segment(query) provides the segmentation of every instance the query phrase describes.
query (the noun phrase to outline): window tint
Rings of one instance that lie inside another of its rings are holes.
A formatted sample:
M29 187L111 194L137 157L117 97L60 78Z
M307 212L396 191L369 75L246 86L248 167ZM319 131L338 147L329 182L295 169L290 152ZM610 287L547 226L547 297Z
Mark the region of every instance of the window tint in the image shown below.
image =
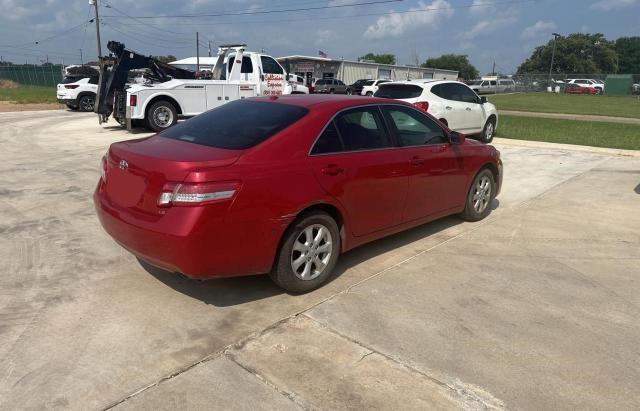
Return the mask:
M494 86L496 85L496 81L490 81L490 83L493 87Z
M344 83L340 80L333 80L335 81L337 85L345 85L345 83Z
M478 99L477 95L470 89L466 86L460 83L446 83L441 85L444 91L445 89L443 98L456 101L471 103L477 103Z
M328 84L328 82L331 80L317 80L315 84L316 86Z
M365 86L369 86L373 84L374 82L374 80L370 80L363 82L362 85Z
M242 60L241 73L253 73L253 67L252 63L251 58L247 56L243 56ZM229 70L228 68L229 73L230 73L232 69L235 62L235 59L233 55L232 57L230 57L228 62L229 66Z
M343 147L335 125L332 120L327 126L316 142L310 154L315 154L334 153L342 151Z
M423 91L422 87L416 85L404 84L385 84L380 87L374 96L379 97L395 99L402 99L415 98L420 96Z
M352 151L383 148L391 146L390 140L385 131L379 110L375 107L368 107L349 110L338 115L335 120L339 133L346 151Z
M99 80L99 76L94 76L89 79L89 83L92 84L98 84Z
M254 146L294 123L309 112L306 108L285 104L242 100L238 100L206 112L163 131L159 135L163 137L224 149L246 149Z
M74 83L82 79L82 77L64 77L61 82L60 84L67 84Z
M268 56L260 56L264 74L283 74L283 70L281 66L272 58Z
M444 132L434 121L427 117L410 108L388 106L384 109L397 131L398 137L402 146L413 146L442 144L448 142L448 138L446 137Z

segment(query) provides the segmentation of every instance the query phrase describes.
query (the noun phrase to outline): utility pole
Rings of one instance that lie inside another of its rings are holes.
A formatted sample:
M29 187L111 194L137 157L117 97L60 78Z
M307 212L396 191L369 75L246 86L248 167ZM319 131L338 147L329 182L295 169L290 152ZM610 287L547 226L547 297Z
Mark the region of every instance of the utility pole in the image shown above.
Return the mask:
M208 44L208 56L211 57L211 42L209 39Z
M558 37L561 37L561 35L557 33L551 33L554 37L553 47L552 51L552 55L549 73L549 87L552 87L552 73L555 56L556 46Z
M85 64L83 62L83 52L81 47L79 50L80 51L80 55L81 65Z
M493 64L492 75L496 76L494 75L496 75L495 68L496 64L494 59Z
M94 5L95 15L96 32L97 36L98 58L99 62L101 58L102 57L101 50L101 45L100 30L99 28L100 24L98 6L98 0L89 0L89 5Z
M199 32L196 32L196 50L197 66L197 70L195 71L200 71L200 66L199 47Z

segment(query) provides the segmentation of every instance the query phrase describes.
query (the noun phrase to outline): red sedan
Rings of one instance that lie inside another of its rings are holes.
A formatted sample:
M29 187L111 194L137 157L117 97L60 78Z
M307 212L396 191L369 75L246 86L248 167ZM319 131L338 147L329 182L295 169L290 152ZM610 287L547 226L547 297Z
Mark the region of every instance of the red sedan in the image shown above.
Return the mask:
M197 279L269 273L276 283L291 292L307 292L327 282L340 254L362 244L454 213L468 220L479 220L489 215L492 200L500 191L503 169L498 150L453 132L426 113L406 103L378 98L298 95L240 100L207 112L150 137L112 144L102 162L102 173L93 198L102 226L119 244L150 264Z
M565 85L565 90L563 91L567 94L587 94L594 95L599 94L599 90L593 87L587 86L583 86L576 84L571 83Z

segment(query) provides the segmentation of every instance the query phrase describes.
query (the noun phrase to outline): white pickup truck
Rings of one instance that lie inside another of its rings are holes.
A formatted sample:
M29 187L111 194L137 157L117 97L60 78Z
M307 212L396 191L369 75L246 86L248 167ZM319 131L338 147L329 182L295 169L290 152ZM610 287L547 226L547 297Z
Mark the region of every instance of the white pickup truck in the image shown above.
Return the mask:
M304 93L309 91L295 84L295 79L291 80L284 69L273 57L261 53L245 52L245 45L227 45L219 48L217 61L211 73L200 72L199 76L204 74L211 79L179 79L173 78L167 81L131 85L114 93L113 106L113 117L129 129L135 121L144 122L147 127L155 131L159 131L174 125L180 117L191 117L234 100L257 96Z

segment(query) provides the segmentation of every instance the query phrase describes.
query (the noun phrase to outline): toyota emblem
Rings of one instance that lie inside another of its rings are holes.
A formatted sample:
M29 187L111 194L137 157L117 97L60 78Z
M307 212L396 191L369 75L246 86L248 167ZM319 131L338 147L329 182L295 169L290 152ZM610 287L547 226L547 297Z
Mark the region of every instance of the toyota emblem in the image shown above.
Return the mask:
M123 170L126 170L128 167L128 162L125 160L120 160L119 164L119 168Z

